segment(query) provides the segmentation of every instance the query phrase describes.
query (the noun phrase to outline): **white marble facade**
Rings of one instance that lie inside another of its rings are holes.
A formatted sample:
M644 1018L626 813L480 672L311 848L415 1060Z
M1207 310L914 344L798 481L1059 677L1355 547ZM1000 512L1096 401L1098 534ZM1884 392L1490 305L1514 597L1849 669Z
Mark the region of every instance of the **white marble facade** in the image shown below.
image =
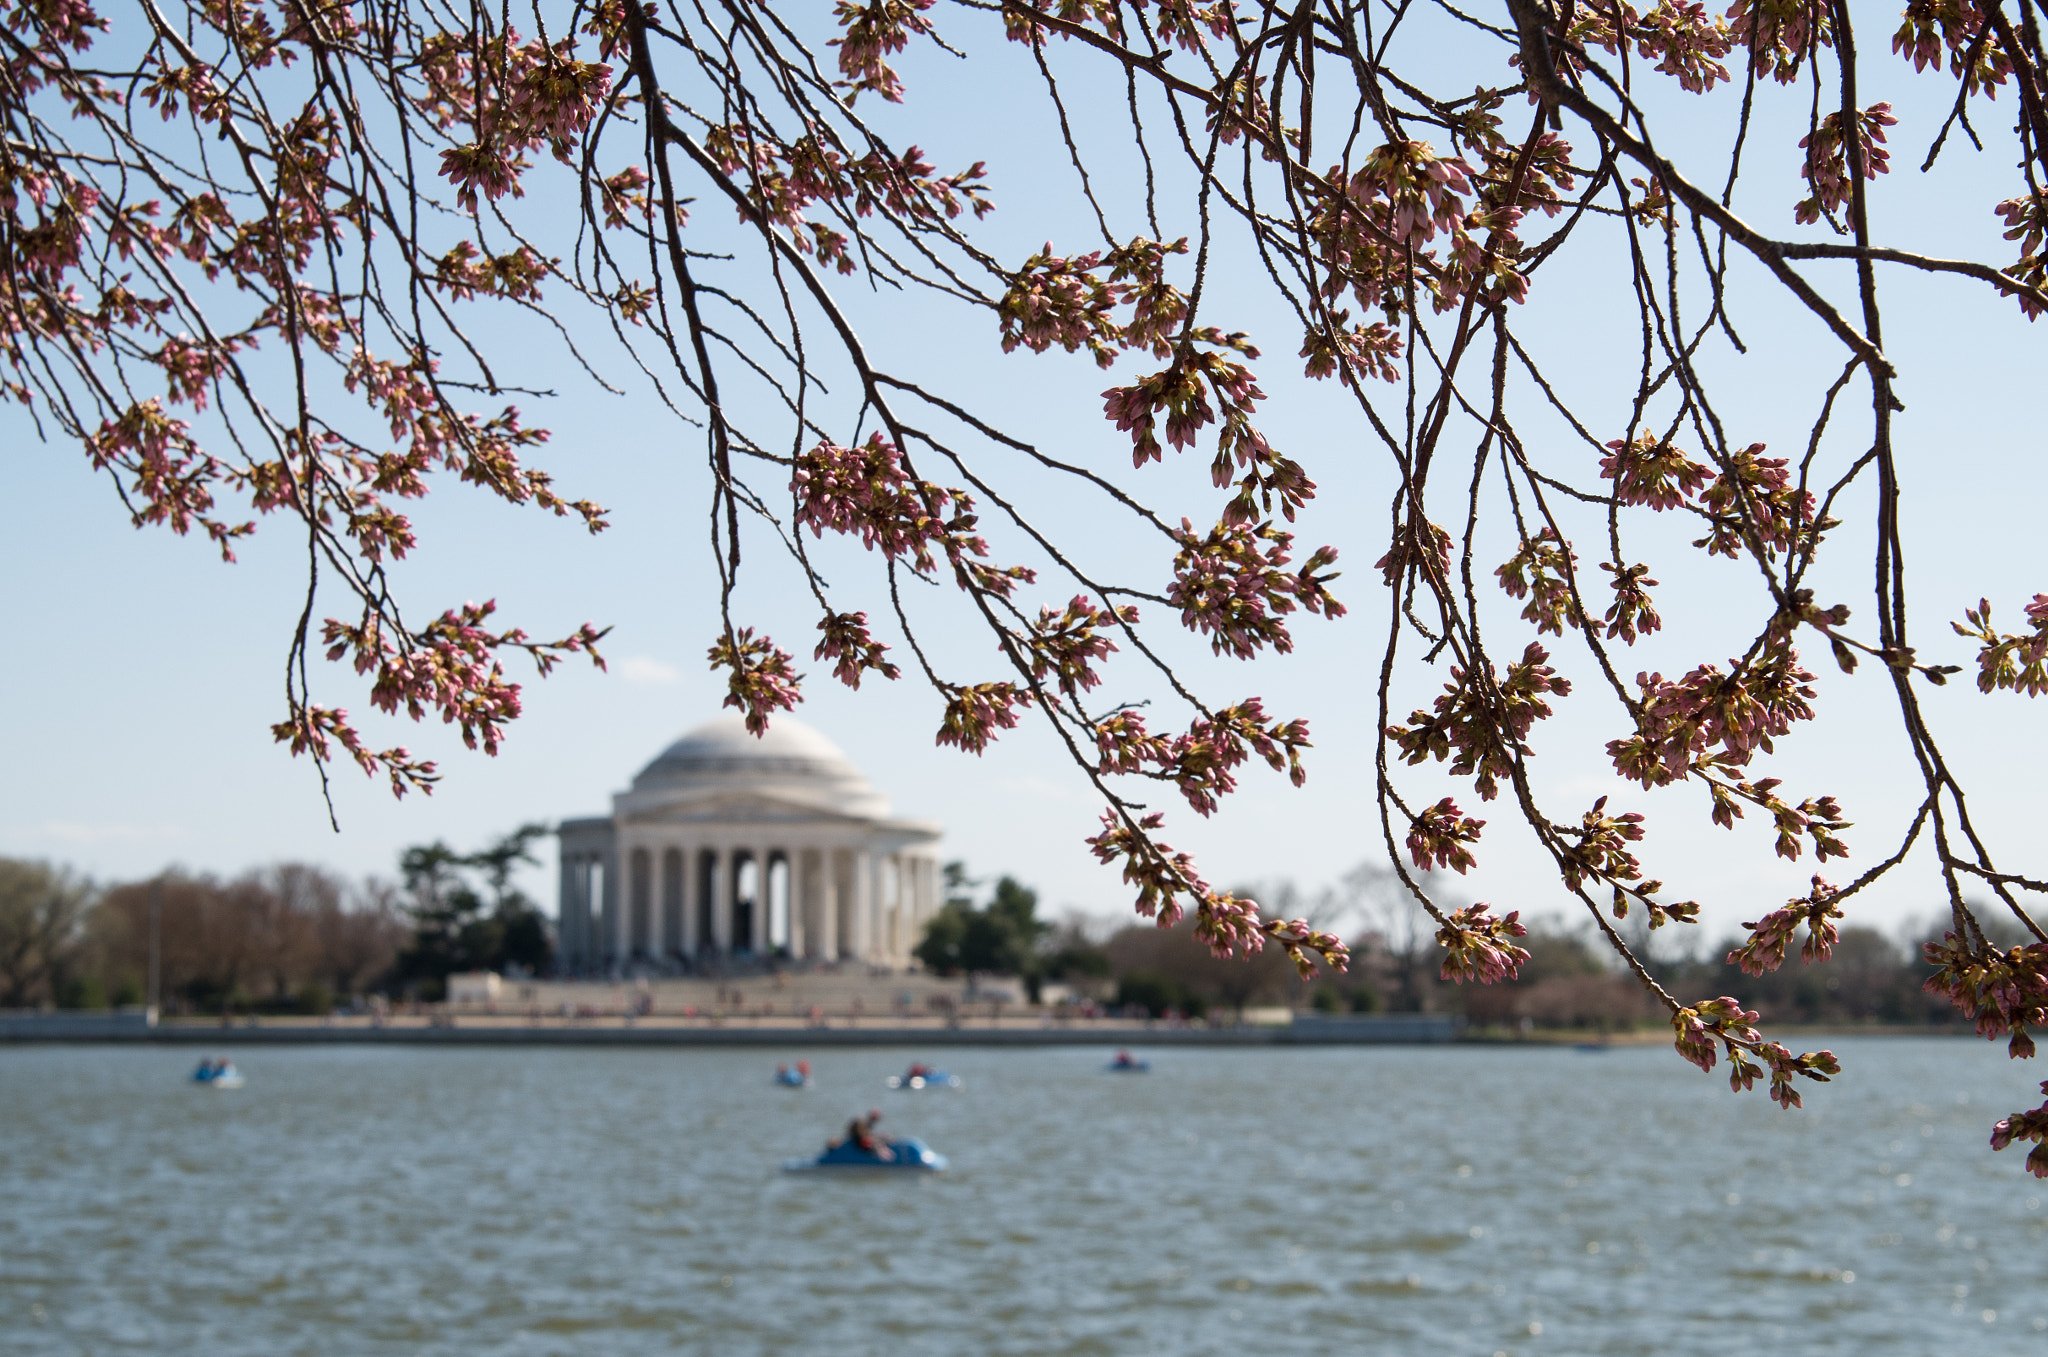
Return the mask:
M738 715L724 715L683 735L636 776L630 788L614 795L611 816L564 821L560 826L559 957L565 971L589 974L641 966L668 971L773 955L904 968L940 898L936 824L891 818L887 798L825 736L784 715L759 739L748 733Z

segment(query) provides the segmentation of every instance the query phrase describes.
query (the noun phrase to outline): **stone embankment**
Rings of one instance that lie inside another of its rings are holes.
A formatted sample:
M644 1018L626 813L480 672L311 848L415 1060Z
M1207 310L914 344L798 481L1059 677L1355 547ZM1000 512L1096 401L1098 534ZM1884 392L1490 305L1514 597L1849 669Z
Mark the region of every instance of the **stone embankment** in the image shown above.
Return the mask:
M22 1014L0 1017L0 1042L137 1042L194 1046L363 1043L453 1046L528 1045L830 1047L867 1046L1037 1046L1042 1045L1257 1046L1444 1042L1454 1038L1454 1021L1441 1015L1393 1015L1222 1026L1106 1018L1056 1018L1048 1014L955 1018L882 1016L873 1019L677 1016L535 1017L529 1014L482 1012L316 1018L145 1021L124 1015Z

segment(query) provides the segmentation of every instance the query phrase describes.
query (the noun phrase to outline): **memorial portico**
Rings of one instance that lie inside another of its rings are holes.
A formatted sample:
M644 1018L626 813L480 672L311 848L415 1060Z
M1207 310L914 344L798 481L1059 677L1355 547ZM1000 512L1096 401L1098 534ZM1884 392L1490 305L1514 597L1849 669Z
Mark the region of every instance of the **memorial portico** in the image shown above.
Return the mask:
M888 800L826 737L784 715L757 740L734 714L695 728L666 749L614 798L611 816L564 821L560 828L559 951L566 970L588 972L639 964L663 969L769 955L903 967L939 902L936 824L891 818Z

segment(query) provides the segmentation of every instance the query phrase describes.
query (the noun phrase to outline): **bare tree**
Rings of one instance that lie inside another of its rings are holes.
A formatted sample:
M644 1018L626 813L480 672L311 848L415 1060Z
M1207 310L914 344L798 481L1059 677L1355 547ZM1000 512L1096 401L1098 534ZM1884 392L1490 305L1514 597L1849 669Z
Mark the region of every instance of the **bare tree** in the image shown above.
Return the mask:
M0 858L0 987L0 1007L22 1007L55 999L52 989L55 976L77 946L94 893L90 885L67 870L47 863Z

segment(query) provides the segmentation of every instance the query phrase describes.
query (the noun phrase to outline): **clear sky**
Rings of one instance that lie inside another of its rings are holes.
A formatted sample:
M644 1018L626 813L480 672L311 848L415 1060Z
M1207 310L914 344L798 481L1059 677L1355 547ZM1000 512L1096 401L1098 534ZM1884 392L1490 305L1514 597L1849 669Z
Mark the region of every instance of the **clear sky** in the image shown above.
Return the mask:
M566 523L488 503L447 479L419 513L424 546L399 577L413 617L487 596L534 634L564 634L587 618L612 626L609 675L576 663L526 690L526 710L498 759L465 753L445 728L370 728L438 758L447 776L433 798L400 802L346 768L334 778L341 831L331 831L312 768L271 743L267 726L281 716L284 654L303 593L299 545L273 522L227 567L203 543L136 529L75 447L40 444L17 410L0 410L0 712L0 853L57 859L107 881L178 866L223 873L288 858L388 876L403 846L439 838L467 848L526 821L593 814L675 735L714 714L722 691L702 659L716 628L701 435L675 424L618 363L621 398L583 387L538 336L511 325L494 336L563 393L531 416L557 432L540 457L565 489L611 507L613 528L594 540ZM1379 851L1371 772L1385 596L1368 564L1382 551L1390 469L1333 390L1300 381L1294 345L1243 253L1219 253L1216 318L1263 343L1268 430L1323 486L1301 536L1341 547L1348 619L1298 623L1296 654L1243 669L1170 641L1218 701L1261 692L1275 714L1308 716L1317 744L1304 790L1258 768L1211 822L1171 805L1167 835L1220 883L1290 879L1312 892ZM1888 348L1903 373L1900 439L1921 657L1968 665L1974 651L1945 625L1986 593L2008 627L2040 587L2042 332L1976 284L1892 272L1884 273ZM1128 906L1119 882L1081 847L1100 807L1041 721L1029 719L978 760L933 745L940 703L911 680L848 694L809 658L814 610L759 536L750 543L740 614L798 653L811 677L801 717L842 745L907 814L942 822L947 856L1036 884L1047 907L1112 918ZM1217 505L1200 462L1130 473L1127 439L1099 418L1101 377L1085 359L999 355L993 318L914 297L854 296L855 315L881 361L933 378L1038 440L1203 523ZM916 52L904 63L913 102L881 120L946 168L987 158L998 208L981 235L996 256L1015 263L1049 237L1086 249L1083 219L1060 207L1073 178L1022 49L975 41L977 19L948 15L972 61ZM1695 792L1634 793L1611 774L1600 745L1621 731L1618 708L1567 701L1537 761L1538 788L1562 814L1606 793L1653 816L1645 864L1679 896L1697 896L1715 933L1797 894L1812 865L1773 863L1761 824L1714 831ZM1874 220L1899 243L2005 262L1989 203L2010 193L2002 152L1979 156L1957 143L1931 176L1915 172L1951 87L1877 52L1865 55L1864 97L1898 105L1894 171L1875 186ZM1847 679L1815 651L1823 713L1765 768L1802 794L1834 792L1856 822L1845 879L1888 852L1918 800L1886 682L1867 667ZM1926 698L1983 823L2014 869L2033 874L2043 709L2009 693L1981 698L1966 679ZM1516 321L1565 388L1619 432L1635 359L1633 309L1595 274L1597 232L1584 254L1552 264ZM1800 447L1836 352L1811 321L1767 294L1736 296L1750 357L1710 354L1727 415L1779 452ZM1669 629L1625 662L1674 674L1737 652L1758 609L1753 573L1699 560L1673 537L1640 539ZM1449 792L1495 824L1464 894L1543 913L1562 901L1509 813L1427 772L1405 784L1426 801ZM1111 572L1157 588L1169 554L1099 507L1026 479L1019 499ZM1869 619L1868 495L1852 499L1821 594ZM1736 207L1790 237L1797 130L1751 148L1760 188ZM953 677L1002 678L992 647L930 600L914 602ZM1858 917L1892 928L1933 913L1940 896L1923 859L1860 904ZM1725 148L1740 87L1687 105L1680 153ZM828 543L820 557L844 605L875 607L873 561ZM1112 159L1098 176L1124 235L1141 231L1132 166ZM369 713L354 676L332 665L315 675L319 699ZM1123 97L1118 81L1105 91L1068 87L1080 126ZM1582 455L1559 437L1542 454L1585 485L1594 478ZM1804 93L1763 89L1762 112L1799 118ZM729 234L722 211L703 205L707 241ZM1402 701L1425 701L1437 680L1414 676ZM541 867L528 887L552 903L552 871ZM1840 298L1848 270L1812 270ZM1134 697L1152 693L1142 677L1112 668ZM1056 53L1075 80L1089 63Z

